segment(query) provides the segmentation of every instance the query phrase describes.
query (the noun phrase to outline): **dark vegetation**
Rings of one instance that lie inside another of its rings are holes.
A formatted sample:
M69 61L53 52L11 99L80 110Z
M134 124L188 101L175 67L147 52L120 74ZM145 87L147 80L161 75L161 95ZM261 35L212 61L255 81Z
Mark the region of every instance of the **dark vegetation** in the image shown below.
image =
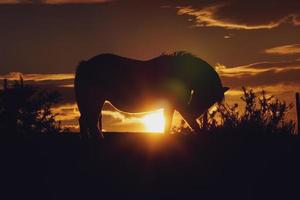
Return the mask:
M288 121L285 118L286 114L293 108L293 104L288 104L285 102L278 99L274 96L267 95L266 91L262 90L260 93L256 93L251 89L247 89L243 87L243 95L241 98L245 106L240 106L237 104L229 105L224 102L215 105L214 109L201 116L199 119L201 130L207 134L223 134L235 132L239 134L248 134L250 129L252 134L270 134L295 135L295 124L292 120ZM172 130L173 133L181 133L183 134L192 133L190 129L187 126L185 121L183 120L180 125Z
M52 113L51 108L59 102L61 95L57 92L50 92L28 85L24 85L22 77L20 77L20 81L16 81L11 85L9 85L7 80L4 80L3 89L0 93L0 130L9 130L19 134L34 133L48 134L53 133L57 133L61 130L59 122L55 121L56 114Z
M288 104L283 101L283 102L273 96L267 95L266 91L262 90L261 94L257 94L251 89L247 90L247 89L243 87L243 95L241 98L245 105L242 112L238 109L239 105L235 104L232 106L222 103L217 105L216 110L208 114L207 125L203 127L204 131L209 131L213 132L218 131L225 132L235 130L242 133L245 132L249 132L246 130L250 130L254 133L263 134L278 134L293 135L295 132L295 124L292 120L286 121L285 117L287 112L288 112L293 108L293 104ZM204 120L202 116L202 125Z
M238 113L237 105L231 106L222 104L217 106L216 111L210 113L207 119L207 125L203 128L203 118L201 119L203 132L196 134L181 134L165 135L122 133L105 133L105 140L81 140L78 134L66 133L59 133L61 129L55 120L51 108L59 99L59 94L50 92L42 91L37 88L23 85L22 80L9 87L6 82L0 96L1 138L1 178L2 186L1 199L172 199L299 199L300 164L299 160L300 150L299 136L294 135L294 123L284 121L285 114L292 106L268 96L263 92L259 98L252 90L244 90L245 111ZM221 120L216 120L217 115L221 116ZM182 133L186 130L182 128L178 131Z

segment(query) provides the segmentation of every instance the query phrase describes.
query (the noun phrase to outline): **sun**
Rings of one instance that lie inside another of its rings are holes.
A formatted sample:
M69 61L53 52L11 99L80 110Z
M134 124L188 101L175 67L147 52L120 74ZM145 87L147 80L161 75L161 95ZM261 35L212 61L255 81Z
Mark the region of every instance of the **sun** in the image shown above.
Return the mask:
M147 116L142 117L141 120L144 125L147 132L158 133L163 133L164 131L165 123L165 119L163 114L163 110L161 110L145 115Z

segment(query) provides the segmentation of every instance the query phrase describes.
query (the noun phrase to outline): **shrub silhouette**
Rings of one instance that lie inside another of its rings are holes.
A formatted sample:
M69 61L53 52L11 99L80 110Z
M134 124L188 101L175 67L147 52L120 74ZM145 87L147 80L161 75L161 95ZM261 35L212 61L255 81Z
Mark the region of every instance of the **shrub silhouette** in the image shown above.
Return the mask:
M293 105L279 100L273 96L267 95L266 91L262 90L260 97L251 89L247 89L243 86L243 95L241 98L245 105L243 112L240 113L238 109L239 105L234 103L233 107L223 103L217 104L215 111L208 114L209 122L206 128L208 130L212 130L221 129L225 131L232 129L249 132L250 130L254 133L272 133L289 134L293 134L295 129L295 123L292 121L286 121L285 118L287 112L293 108Z
M22 77L20 77L20 81L15 81L10 88L7 80L4 80L3 89L0 93L0 129L7 131L5 132L24 133L56 133L60 131L60 123L55 120L56 114L53 114L51 110L52 106L59 102L60 98L60 94L57 92L48 92L32 86L24 85Z
M186 121L182 119L179 126L174 126L171 131L172 134L175 134L179 133L184 134L188 134L192 133L192 131L188 125L187 125Z

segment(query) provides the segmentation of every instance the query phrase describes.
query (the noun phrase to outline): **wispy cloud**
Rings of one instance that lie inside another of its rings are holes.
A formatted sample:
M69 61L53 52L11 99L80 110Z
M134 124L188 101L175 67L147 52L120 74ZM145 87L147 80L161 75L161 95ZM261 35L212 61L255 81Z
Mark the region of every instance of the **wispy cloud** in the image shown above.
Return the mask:
M300 79L299 81L300 73L300 63L299 59L294 61L270 62L262 62L246 65L234 67L227 67L218 63L215 68L220 75L224 85L228 86L232 88L240 88L243 86L258 87L262 87L278 85L291 85L295 92L300 89Z
M80 114L78 110L77 105L74 103L70 104L66 104L60 105L53 107L52 112L57 114L56 119L57 120L62 121L73 120L77 120L79 118Z
M100 3L104 3L112 1L113 0L0 0L0 4L91 4Z
M142 120L144 116L150 113L161 112L161 110L150 112L146 112L141 114L127 113L116 110L114 106L113 108L110 103L107 102L106 106L109 106L105 108L107 109L102 110L103 119L102 117L102 119L104 124L108 122L109 122L110 126L114 126L119 127L131 125L131 126L138 125L138 124L143 127L144 125ZM52 108L52 112L57 114L56 118L55 119L59 121L61 121L63 129L64 128L71 128L73 129L77 127L78 129L78 121L80 114L76 103L66 103L68 104L64 104L58 105Z
M274 85L264 85L260 86L250 87L252 89L256 92L261 92L262 90L262 89L266 91L270 94L275 95L287 93L294 93L299 88L300 84L299 85L283 84L278 84ZM243 95L243 93L242 88L233 88L235 89L231 89L227 92L226 93L227 96L237 96L239 97Z
M228 29L249 29L247 30L256 29L268 29L276 27L281 23L281 20L276 22L271 22L267 24L255 25L249 25L232 21L227 20L223 18L218 18L217 15L218 10L224 6L222 5L216 5L212 6L209 6L202 9L197 9L190 6L182 7L178 7L178 11L177 14L180 15L188 15L195 18L195 27L220 27Z
M57 113L58 114L56 118L56 120L65 121L73 120L77 120L79 118L80 114L76 103L71 103L69 104L65 104L59 105L53 108L53 113ZM109 117L116 121L114 122L116 123L117 122L126 123L124 124L136 122L138 118L126 115L120 112L113 110L103 110L102 113L103 116Z
M74 79L74 74L71 73L67 74L24 74L20 72L11 72L11 73L3 75L0 75L0 80L6 79L11 80L19 80L21 76L25 81L33 81L37 82L44 81L57 81Z
M284 23L289 23L296 26L300 26L300 3L295 1L291 4L286 2L287 1L280 0L275 3L271 3L268 1L259 1L257 0L245 2L246 1L223 1L221 0L216 3L212 4L208 1L204 1L193 4L180 6L177 7L177 15L184 15L194 18L194 27L220 27L228 29L242 29L246 30L263 29L271 29L279 26Z
M228 67L219 63L215 66L216 71L222 76L229 77L239 77L243 76L248 75L254 76L259 74L272 71L272 72L276 73L285 72L291 70L300 70L300 60L293 60L295 61L291 61L271 62L262 62L252 63L252 64L233 67Z
M287 55L300 54L300 44L288 44L290 45L285 45L273 47L265 50L264 49L263 53L270 54L283 55Z

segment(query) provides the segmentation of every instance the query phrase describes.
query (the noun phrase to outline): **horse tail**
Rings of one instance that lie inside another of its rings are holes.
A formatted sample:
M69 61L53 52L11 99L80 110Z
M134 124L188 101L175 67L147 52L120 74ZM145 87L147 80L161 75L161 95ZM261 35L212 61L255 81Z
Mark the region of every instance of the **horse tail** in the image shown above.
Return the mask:
M77 67L76 69L75 80L75 85L76 83L76 78L77 80L79 79L85 74L86 68L88 62L86 61L81 61Z
M80 82L81 82L85 79L83 78L86 77L87 72L87 68L88 62L86 61L81 61L78 66L77 66L75 75L74 84L75 90L77 89L75 88L81 85Z

